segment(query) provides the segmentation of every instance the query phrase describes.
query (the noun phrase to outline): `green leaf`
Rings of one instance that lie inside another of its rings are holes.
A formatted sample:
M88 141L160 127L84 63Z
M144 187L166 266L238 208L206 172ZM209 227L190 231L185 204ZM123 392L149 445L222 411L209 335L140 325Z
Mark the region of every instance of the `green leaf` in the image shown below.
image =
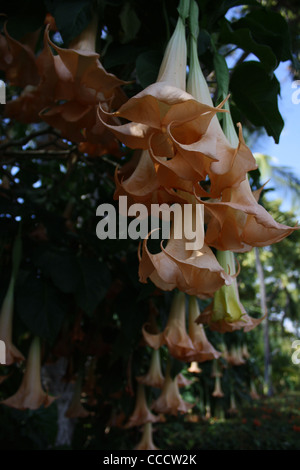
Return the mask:
M145 88L156 81L162 59L162 54L158 51L151 50L142 53L137 57L136 64L136 69L137 77L142 87Z
M50 277L55 286L65 293L75 293L81 278L80 273L75 255L69 253L50 250L46 250L37 259L36 264L42 269L44 276Z
M264 126L269 136L273 137L277 144L284 125L284 122L278 108L277 97L280 92L280 85L275 75L269 75L264 68L259 62L249 61L238 65L233 72L230 83L230 88L232 92L233 100L247 118L256 126Z
M65 315L65 305L63 297L57 289L48 281L44 279L35 277L34 273L30 273L22 285L18 287L16 294L16 312L19 317L27 328L33 333L52 343L55 339L59 331Z
M111 282L110 272L104 263L100 263L97 259L78 257L76 258L80 272L80 279L75 296L77 303L88 315L92 315L95 309L103 298L104 298Z
M218 97L220 97L223 99L228 95L229 85L229 72L225 57L220 54L216 52L215 51L213 60L216 76L218 88Z
M123 7L121 12L119 16L123 32L121 39L121 43L125 44L133 40L136 36L141 26L141 23L130 3L126 2Z
M91 315L99 303L104 297L111 282L109 270L104 263L100 263L97 259L76 256L70 253L51 250L47 250L37 257L36 263L42 270L44 275L49 277L57 288L64 293L74 293L77 304L88 314Z
M211 44L211 39L209 33L204 29L200 29L197 42L198 54L201 56L203 54L210 48Z
M234 22L233 24L234 30L231 26L229 22L225 20L222 24L220 36L220 41L227 43L231 43L236 45L240 48L247 52L252 53L260 60L262 65L266 68L267 71L273 70L277 67L278 63L276 57L273 52L270 46L264 44L260 44L254 40L251 30L248 28L237 28Z
M284 18L279 13L261 8L252 11L238 21L232 23L232 28L237 32L241 29L246 29L250 30L253 41L261 45L268 46L276 57L278 61L284 61L292 59L291 48L291 43L288 24ZM263 55L266 59L266 54L264 51ZM257 53L259 50L257 47Z
M57 0L45 0L46 8L47 6L49 12L54 16L57 27L62 37L64 42L68 44L71 40L78 36L88 25L92 18L92 10L93 0L79 0L70 2Z

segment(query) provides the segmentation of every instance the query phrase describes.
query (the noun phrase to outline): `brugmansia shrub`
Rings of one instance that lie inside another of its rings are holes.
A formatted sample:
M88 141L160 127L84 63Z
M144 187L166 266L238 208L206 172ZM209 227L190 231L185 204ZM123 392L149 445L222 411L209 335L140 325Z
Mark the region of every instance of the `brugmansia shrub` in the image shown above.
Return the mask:
M252 191L249 174L257 169L255 158L245 142L241 122L234 123L230 112L227 73L216 75L220 101L216 107L200 66L197 44L204 38L199 32L198 6L195 0L180 0L177 21L164 52L156 80L135 93L132 77L117 76L105 69L96 50L99 31L98 16L91 3L85 27L63 47L58 45L59 17L48 13L37 31L28 32L20 42L9 32L10 18L6 18L1 37L1 68L12 93L4 109L6 135L0 145L7 168L22 166L22 151L19 156L20 164L13 160L18 145L33 158L33 171L38 164L46 191L38 200L28 191L28 209L13 220L20 227L14 242L11 261L3 261L10 278L2 303L0 318L0 339L6 343L6 364L3 368L1 406L27 410L58 406L61 398L55 389L59 380L74 384L73 394L64 413L65 419L80 418L92 423L92 430L86 442L94 440L99 422L104 448L112 428L119 427L127 434L136 426L143 431L135 449L156 449L159 444L153 440L152 431L170 416L187 415L188 419L209 419L226 393L228 415L235 415L238 411L233 369L245 365L249 355L244 334L261 323L263 316L255 319L247 313L239 297L238 286L239 266L234 255L279 242L297 229L277 222L258 201L263 188ZM191 243L175 216L171 220L170 239L161 242L155 251L151 233L138 245L129 240L96 240L95 202L116 201L126 195L129 209L141 202L149 209L155 203L163 204L171 211L174 202L185 210L189 203L188 223L197 230L195 243ZM15 203L14 185L3 175L0 195L9 210ZM63 358L66 367L63 377L41 381L41 374L46 379L49 369ZM24 137L10 143L17 122L33 132L31 141ZM248 371L246 395L259 398L253 373ZM68 160L65 169L48 162L60 156ZM135 20L129 4L125 2L121 18L129 17ZM224 333L233 335L228 348L222 337ZM16 232L13 224L9 229L9 241ZM15 297L18 316L15 330ZM174 237L177 229L183 234L181 238ZM64 173L61 180L52 171ZM3 248L7 257L9 245Z

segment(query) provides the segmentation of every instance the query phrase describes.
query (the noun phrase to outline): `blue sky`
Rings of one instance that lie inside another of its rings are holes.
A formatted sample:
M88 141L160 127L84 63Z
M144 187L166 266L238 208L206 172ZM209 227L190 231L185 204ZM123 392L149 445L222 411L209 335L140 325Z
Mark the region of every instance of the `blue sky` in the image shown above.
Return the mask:
M251 149L253 153L260 153L268 155L274 158L274 165L289 167L300 180L300 101L297 105L291 100L296 91L299 102L300 94L300 82L296 88L292 88L293 81L290 74L289 69L290 62L288 61L279 65L275 71L275 74L281 85L281 95L278 100L278 104L279 110L284 120L284 127L280 137L279 143L275 144L274 139L266 134L260 137L256 142L251 144ZM276 198L280 197L284 199L282 206L282 210L288 210L291 204L288 193L279 193L275 192L269 193L269 198ZM238 18L241 13L241 7L229 9L226 15L227 19L231 20L233 16ZM243 52L238 48L232 58L228 57L228 67L232 66L237 57ZM246 60L259 60L252 54L250 54ZM300 218L300 200L297 207ZM272 187L272 181L266 187Z
M295 88L292 87L293 81L288 68L290 62L284 62L276 69L275 73L281 85L281 95L278 101L279 110L284 120L284 127L278 144L275 143L273 138L266 135L262 136L252 145L251 149L253 153L257 152L271 156L275 159L274 165L289 167L300 180L300 103L296 104L295 101L299 101L300 93L300 85ZM290 205L290 201L288 193L278 193L274 191L269 197L280 197L285 199L281 209L289 209ZM296 93L298 100L292 100ZM268 185L272 187L272 179ZM300 215L300 201L299 203L299 212Z
M273 138L266 136L262 136L252 147L252 151L267 154L274 157L278 160L278 164L282 166L288 166L294 169L295 173L300 177L300 147L299 143L300 135L300 103L296 104L292 102L292 96L300 87L292 88L292 84L293 82L288 70L289 62L284 62L276 69L275 73L281 85L281 96L278 102L279 109L285 123L284 128L281 134L279 144L275 144ZM300 96L297 92L298 97Z

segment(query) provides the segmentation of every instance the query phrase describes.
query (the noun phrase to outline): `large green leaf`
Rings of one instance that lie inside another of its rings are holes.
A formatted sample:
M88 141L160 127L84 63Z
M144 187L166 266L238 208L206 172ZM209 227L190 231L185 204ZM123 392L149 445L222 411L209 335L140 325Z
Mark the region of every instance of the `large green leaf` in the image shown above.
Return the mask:
M291 48L291 43L288 25L285 19L278 13L260 8L252 11L239 20L231 24L240 41L246 41L246 36L244 32L244 38L240 30L247 29L251 32L251 36L255 42L261 45L268 46L271 48L273 53L279 61L284 61L292 59ZM261 54L262 54L262 49L256 46L256 51ZM264 50L263 55L266 59L268 55ZM250 52L256 52L250 49Z
M123 7L121 12L119 16L121 24L123 30L123 34L121 38L121 43L125 44L129 42L135 38L141 26L141 23L137 15L130 2L126 2Z
M16 312L24 324L33 334L37 335L50 342L54 341L59 331L65 315L65 305L63 296L53 284L45 279L36 277L34 273L30 273L22 284L17 290L16 299Z
M51 250L47 250L38 256L36 263L42 270L44 275L51 278L52 282L64 293L72 293L76 292L78 286L81 278L77 261L75 255L66 252Z
M213 59L217 82L218 88L218 97L222 99L223 99L227 96L229 88L229 72L225 57L220 54L216 51L214 54L214 59Z
M44 276L50 277L55 286L65 293L74 293L78 306L82 308L87 314L91 315L99 303L104 297L110 284L110 273L106 265L93 258L81 257L76 256L71 253L49 250L41 254L35 263L42 269Z
M277 144L284 125L284 122L278 108L277 98L280 92L280 85L275 75L269 75L264 68L259 62L249 61L238 65L233 72L230 83L230 89L232 93L233 99L238 107L251 122L256 126L263 126L269 135L273 137Z
M80 280L75 295L77 303L87 314L92 315L97 306L104 297L111 282L110 272L104 263L100 263L97 259L80 257L76 257L80 273Z
M231 43L236 45L240 48L247 52L252 53L260 60L262 65L266 68L267 71L276 69L278 63L275 55L272 50L270 46L263 44L259 44L255 39L254 41L253 35L250 29L245 27L243 28L238 28L234 27L234 30L231 25L228 21L224 20L222 24L220 36L220 41L227 43Z

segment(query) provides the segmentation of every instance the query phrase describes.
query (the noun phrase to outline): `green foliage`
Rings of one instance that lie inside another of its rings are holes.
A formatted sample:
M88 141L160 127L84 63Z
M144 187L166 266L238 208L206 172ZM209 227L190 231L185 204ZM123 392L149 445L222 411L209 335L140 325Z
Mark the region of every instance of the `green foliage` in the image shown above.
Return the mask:
M257 126L264 126L268 134L273 137L277 144L284 125L284 122L279 112L276 98L280 91L280 85L275 75L270 76L265 70L263 66L259 63L254 61L250 61L241 64L236 67L231 77L230 86L234 100L241 110L250 121Z

